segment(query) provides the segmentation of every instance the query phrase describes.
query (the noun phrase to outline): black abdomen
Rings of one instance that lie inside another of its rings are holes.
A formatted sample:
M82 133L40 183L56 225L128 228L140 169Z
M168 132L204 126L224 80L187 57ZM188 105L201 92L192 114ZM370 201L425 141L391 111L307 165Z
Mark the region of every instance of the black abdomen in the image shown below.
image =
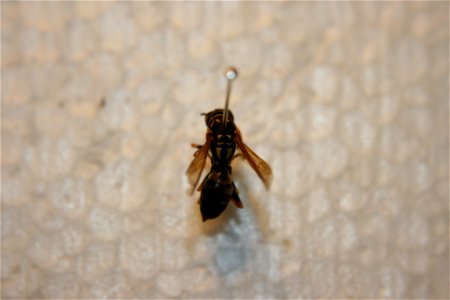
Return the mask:
M227 171L221 172L217 172L211 171L207 176L204 181L202 187L200 199L200 209L202 216L203 221L204 221L218 217L225 209L232 198L233 197L234 187L231 177Z

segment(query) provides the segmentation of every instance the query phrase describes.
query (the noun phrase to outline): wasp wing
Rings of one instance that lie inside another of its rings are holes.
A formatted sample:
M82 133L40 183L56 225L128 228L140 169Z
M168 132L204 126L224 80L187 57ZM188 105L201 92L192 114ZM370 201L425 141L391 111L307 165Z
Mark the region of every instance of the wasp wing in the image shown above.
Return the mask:
M269 165L262 159L249 147L244 143L241 136L239 131L237 131L235 137L235 141L241 152L244 159L248 161L250 165L257 174L261 179L267 189L269 189L272 181L272 171Z
M192 195L198 183L205 165L209 150L210 146L211 139L210 135L207 134L205 144L193 155L195 156L193 160L189 166L186 172L190 185L191 183L192 189L190 192Z

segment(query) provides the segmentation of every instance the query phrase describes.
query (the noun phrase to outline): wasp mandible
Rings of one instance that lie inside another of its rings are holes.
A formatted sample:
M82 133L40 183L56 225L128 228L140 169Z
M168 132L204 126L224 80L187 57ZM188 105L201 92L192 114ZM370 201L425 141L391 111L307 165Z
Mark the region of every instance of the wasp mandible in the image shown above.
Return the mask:
M234 122L234 117L231 111L228 107L231 91L231 84L238 74L235 68L229 67L224 74L227 79L227 86L225 104L224 109L216 109L208 113L202 113L205 117L205 122L207 127L206 140L203 145L192 144L193 147L198 149L194 154L194 158L186 171L189 181L192 186L191 194L193 193L198 183L205 165L208 155L211 160L211 169L200 185L198 189L201 193L199 201L203 222L209 219L213 219L219 216L226 208L230 200L239 208L244 208L239 196L239 192L234 183L232 177L232 170L231 163L233 159L239 156L246 160L261 179L268 190L272 180L272 171L269 165L244 143L239 130Z

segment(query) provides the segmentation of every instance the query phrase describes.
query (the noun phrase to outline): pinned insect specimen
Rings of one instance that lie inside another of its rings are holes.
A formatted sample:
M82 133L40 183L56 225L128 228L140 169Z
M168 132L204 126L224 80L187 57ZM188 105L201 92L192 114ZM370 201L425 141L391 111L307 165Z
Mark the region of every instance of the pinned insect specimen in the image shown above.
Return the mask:
M192 186L191 194L193 193L198 183L208 157L211 159L211 169L200 185L198 189L201 193L199 201L201 214L204 221L218 217L226 208L230 200L239 208L243 208L243 205L239 197L239 193L232 179L232 170L231 163L233 159L239 156L246 160L261 179L268 190L272 180L272 171L269 165L244 143L241 134L234 121L233 113L228 108L231 91L231 83L238 75L237 70L230 66L225 73L227 80L227 85L225 105L224 109L216 109L208 113L202 113L205 117L205 122L207 127L206 140L203 145L192 144L192 146L198 149L194 154L194 158L186 172L190 183Z

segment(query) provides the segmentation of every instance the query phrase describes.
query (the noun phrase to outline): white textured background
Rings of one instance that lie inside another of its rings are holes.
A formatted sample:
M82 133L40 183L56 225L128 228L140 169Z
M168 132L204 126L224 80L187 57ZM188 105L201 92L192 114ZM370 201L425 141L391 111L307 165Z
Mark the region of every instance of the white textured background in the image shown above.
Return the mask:
M449 298L448 157L449 4L445 2L343 3L239 3L94 3L15 3L1 1L1 104L1 173L1 298L132 298L198 297L243 298L355 297L362 298ZM189 144L204 142L205 124L199 114L223 105L225 82L222 70L232 64L241 71L233 91L231 107L246 142L273 166L274 186L268 193L249 166L237 160L233 165L245 208L237 211L232 205L220 219L202 224L195 197L188 197L185 172L194 151Z

